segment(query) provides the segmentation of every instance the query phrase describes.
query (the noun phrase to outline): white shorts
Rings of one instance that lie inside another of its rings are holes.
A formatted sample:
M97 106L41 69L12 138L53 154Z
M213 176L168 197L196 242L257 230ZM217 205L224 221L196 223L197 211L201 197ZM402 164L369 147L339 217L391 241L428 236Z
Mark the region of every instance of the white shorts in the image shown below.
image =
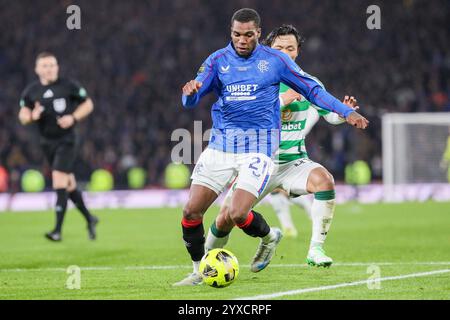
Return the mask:
M311 171L317 168L324 168L323 166L309 159L305 158L292 161L286 164L276 165L274 170L265 189L257 198L255 205L259 202L268 194L277 188L283 188L290 196L298 196L308 194L307 189L307 182ZM228 192L224 200L224 204L229 205L235 187L234 183Z
M267 186L270 176L275 166L271 158L264 154L260 153L228 153L210 148L206 148L200 156L191 177L193 184L202 185L214 191L219 194L237 177L235 184L237 188L242 189L251 193L258 198L264 191Z

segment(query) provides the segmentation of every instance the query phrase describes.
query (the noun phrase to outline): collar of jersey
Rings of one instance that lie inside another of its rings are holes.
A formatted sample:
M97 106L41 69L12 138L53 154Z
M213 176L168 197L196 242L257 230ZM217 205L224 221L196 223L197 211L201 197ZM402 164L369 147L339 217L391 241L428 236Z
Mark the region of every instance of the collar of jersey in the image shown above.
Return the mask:
M261 45L260 46L259 42L253 51L250 56L246 57L243 57L237 54L236 50L235 50L233 45L231 41L230 41L227 47L226 46L226 50L230 52L233 56L233 57L237 58L241 58L246 60L254 56L256 52L260 49Z
M61 78L59 76L54 82L44 85L43 84L39 82L43 87L49 87L59 83Z

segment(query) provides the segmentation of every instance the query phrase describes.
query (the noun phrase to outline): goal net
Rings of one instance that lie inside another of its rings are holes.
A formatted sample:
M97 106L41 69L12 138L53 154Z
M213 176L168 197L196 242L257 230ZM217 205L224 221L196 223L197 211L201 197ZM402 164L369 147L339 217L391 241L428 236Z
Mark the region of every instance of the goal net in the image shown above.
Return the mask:
M392 113L386 114L382 117L383 182L385 186L386 200L389 200L390 187L407 184L424 183L448 183L447 176L447 168L442 167L442 159L447 146L447 141L450 134L450 113Z

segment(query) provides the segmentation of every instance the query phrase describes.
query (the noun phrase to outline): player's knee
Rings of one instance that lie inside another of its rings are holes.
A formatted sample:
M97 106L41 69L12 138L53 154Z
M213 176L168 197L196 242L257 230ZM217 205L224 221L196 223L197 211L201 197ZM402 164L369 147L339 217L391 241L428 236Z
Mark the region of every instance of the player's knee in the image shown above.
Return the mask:
M334 190L335 186L334 179L332 175L326 169L322 168L317 168L312 171L308 179L308 191L315 193L316 192L323 191Z
M333 190L335 189L335 185L333 176L330 173L326 172L323 176L320 183L319 182L318 188L317 186L318 191L324 191Z
M243 224L246 220L248 212L242 212L244 211L237 209L239 208L231 208L230 206L229 212L229 216L232 222L237 225Z
M232 219L232 220L235 225L241 225L245 223L246 219L246 217L238 216L237 216Z
M197 220L202 219L203 215L203 212L200 210L196 208L189 203L184 207L183 212L183 218L187 220Z

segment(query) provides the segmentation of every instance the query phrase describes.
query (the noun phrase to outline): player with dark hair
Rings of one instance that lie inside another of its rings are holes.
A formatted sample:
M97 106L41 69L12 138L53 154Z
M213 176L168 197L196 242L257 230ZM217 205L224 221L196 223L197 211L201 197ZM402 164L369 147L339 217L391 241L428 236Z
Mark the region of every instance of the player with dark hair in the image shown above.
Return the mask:
M273 30L269 34L262 42L262 44L272 47L272 46L277 38L285 36L291 36L296 41L294 46L294 42L290 42L291 46L288 51L296 51L298 56L300 54L302 45L306 39L302 36L295 26L289 24L285 24Z
M266 190L258 197L257 202L261 201L269 192L278 191L270 195L271 203L279 219L285 234L291 233L296 230L289 213L289 203L285 196L292 196L291 201L295 198L295 203L305 207L312 221L312 235L307 260L309 265L328 267L332 264L332 259L326 255L323 246L333 218L335 205L334 177L321 165L310 160L307 153L305 140L308 133L321 117L331 124L338 125L346 121L336 113L321 109L312 104L302 96L282 83L280 87L280 106L282 114L281 119L282 125L280 146L275 158L276 169L274 174L270 177ZM225 198L218 216L210 228L205 245L206 250L222 247L227 243L229 234L234 226L233 222L228 215L229 205L235 186L233 185ZM284 25L270 32L264 43L287 54L295 62L300 52L302 38L296 28L291 25ZM354 97L345 96L343 103L356 110L358 109ZM303 194L314 193L314 200L310 205L309 200L298 201Z
M261 26L261 20L259 15L257 11L253 9L249 8L243 8L238 10L233 14L233 15L230 22L230 25L233 26L235 21L242 23L247 23L252 22L258 30Z
M367 128L368 120L326 92L318 81L304 72L284 53L258 44L261 35L260 18L256 10L245 8L239 10L233 15L231 29L231 41L228 46L215 52L209 56L200 68L196 78L186 83L182 90L182 103L185 108L194 108L203 96L214 90L218 99L211 109L213 124L209 144L199 158L193 173L189 199L183 210L182 227L184 242L193 262L194 272L175 285L195 285L201 283L202 279L198 271L198 266L203 255L205 241L203 223L203 215L229 183L236 177L236 187L230 202L229 215L234 224L250 236L260 238L260 244L251 264L251 271L256 272L263 270L269 263L282 236L281 231L276 228L270 228L263 216L252 209L254 202L264 191L274 168L272 157L279 146L280 118L279 83L285 83L320 107L338 113L350 123L360 128Z
M73 172L79 145L79 139L75 129L76 123L87 117L93 110L93 102L87 95L86 90L75 82L59 77L59 68L56 56L49 52L42 52L36 58L35 72L40 79L26 87L21 96L19 118L21 124L26 125L33 123L38 125L40 136L41 147L52 169L52 184L57 196L55 209L56 215L56 225L54 230L45 234L46 238L53 241L62 241L61 230L69 198L85 218L87 222L89 238L93 241L96 237L96 225L99 219L92 215L86 207L81 193L77 188L76 180Z

